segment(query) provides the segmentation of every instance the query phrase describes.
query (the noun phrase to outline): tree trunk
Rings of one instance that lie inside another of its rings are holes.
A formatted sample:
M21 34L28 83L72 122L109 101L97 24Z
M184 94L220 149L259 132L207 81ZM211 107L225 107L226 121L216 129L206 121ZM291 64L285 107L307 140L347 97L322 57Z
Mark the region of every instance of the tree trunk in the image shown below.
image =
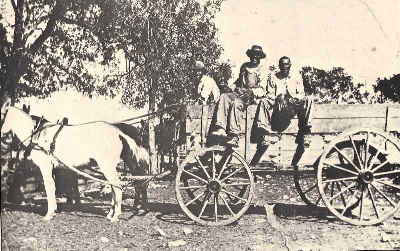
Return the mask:
M149 144L150 164L150 173L153 175L158 174L160 170L159 170L157 162L157 151L155 139L155 116L149 116L148 127L149 125ZM149 114L153 113L156 109L155 98L152 91L150 91L149 94ZM153 80L151 77L150 82L150 90L154 89L153 88Z

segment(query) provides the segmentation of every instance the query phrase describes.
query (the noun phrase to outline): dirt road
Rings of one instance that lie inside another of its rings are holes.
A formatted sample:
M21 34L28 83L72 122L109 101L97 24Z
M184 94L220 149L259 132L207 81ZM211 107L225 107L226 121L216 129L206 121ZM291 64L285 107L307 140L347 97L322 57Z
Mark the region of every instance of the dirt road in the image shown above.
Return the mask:
M34 205L21 206L5 205L1 214L2 228L2 250L18 248L22 250L161 250L169 249L180 250L343 250L366 249L400 249L400 218L392 218L377 226L360 227L349 225L331 216L325 208L312 208L305 206L295 191L291 177L272 177L257 182L255 203L238 222L232 225L220 227L203 227L192 222L182 213L175 199L173 182L156 182L149 188L150 202L148 213L139 212L132 207L133 199L124 199L123 215L118 223L110 223L105 217L110 201L87 197L83 199L82 205L77 208L68 207L63 203L59 203L59 207L62 211L50 222L42 222L41 218L45 211L43 207L44 200L36 200Z

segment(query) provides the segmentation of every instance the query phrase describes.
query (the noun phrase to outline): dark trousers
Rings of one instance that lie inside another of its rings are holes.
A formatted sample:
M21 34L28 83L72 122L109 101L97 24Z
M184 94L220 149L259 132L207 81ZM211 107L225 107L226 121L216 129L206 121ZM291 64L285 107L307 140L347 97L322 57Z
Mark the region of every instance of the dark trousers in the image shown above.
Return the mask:
M297 114L299 131L296 140L296 144L301 144L303 139L304 134L310 133L313 107L313 103L311 99L307 98L301 99L289 99L285 97L287 106L282 109L279 109L275 102L268 99L261 99L258 105L252 127L250 139L251 143L259 143L260 141L266 134L276 132L283 132L290 124L291 119Z

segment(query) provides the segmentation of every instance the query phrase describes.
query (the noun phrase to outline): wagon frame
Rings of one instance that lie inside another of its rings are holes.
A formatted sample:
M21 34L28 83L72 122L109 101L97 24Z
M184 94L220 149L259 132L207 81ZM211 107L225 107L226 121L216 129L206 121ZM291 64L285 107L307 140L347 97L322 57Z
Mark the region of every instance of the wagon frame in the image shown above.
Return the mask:
M372 104L347 105L325 104L314 107L312 136L313 142L308 150L293 144L297 131L297 124L294 120L278 134L284 139L267 151L274 161L264 161L264 166L249 167L249 158L256 152L255 145L250 144L250 130L256 107L248 106L242 118L242 134L239 151L221 146L206 146L206 142L213 106L192 106L186 109L184 124L184 135L187 139L183 152L187 153L183 162L179 165L176 177L176 195L179 205L188 217L200 224L215 226L229 224L237 220L246 212L254 195L254 174L274 172L292 174L297 192L306 204L312 206L326 206L330 212L342 220L355 225L372 225L382 222L397 212L400 207L400 144L398 139L400 130L400 105ZM229 158L236 159L227 161L236 167L226 168L223 160ZM227 190L236 186L236 190ZM291 139L293 143L287 143Z

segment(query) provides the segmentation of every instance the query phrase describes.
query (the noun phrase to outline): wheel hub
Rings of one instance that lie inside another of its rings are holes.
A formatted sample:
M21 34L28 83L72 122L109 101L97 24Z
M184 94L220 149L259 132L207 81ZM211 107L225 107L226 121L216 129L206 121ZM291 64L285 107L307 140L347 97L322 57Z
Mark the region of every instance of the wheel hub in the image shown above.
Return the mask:
M374 176L372 172L370 171L363 171L365 172L361 172L358 177L361 182L365 184L369 184L374 180Z
M216 194L214 193L219 193L221 190L221 185L218 181L214 180L211 180L208 184L208 189L210 192Z

